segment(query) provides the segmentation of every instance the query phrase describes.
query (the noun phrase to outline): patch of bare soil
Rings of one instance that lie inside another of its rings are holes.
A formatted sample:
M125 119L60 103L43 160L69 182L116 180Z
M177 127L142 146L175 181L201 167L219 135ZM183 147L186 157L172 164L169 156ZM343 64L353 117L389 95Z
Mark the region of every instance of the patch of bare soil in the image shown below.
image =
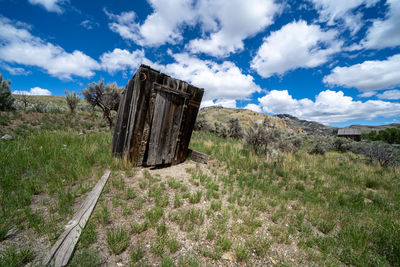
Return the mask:
M192 258L202 266L264 266L282 263L293 265L308 265L306 253L298 248L296 238L286 233L287 224L282 227L273 222L271 216L278 208L270 207L257 210L252 205L258 201L247 196L244 191L237 190L236 185L228 187L221 181L221 177L227 174L223 169L216 171L214 167L218 163L212 162L207 165L187 161L178 165L159 169L143 168L138 168L135 175L129 176L122 173L114 173L110 179L100 202L96 208L97 214L104 205L110 213L111 220L109 224L103 225L97 222L97 241L90 247L100 252L103 262L109 266L129 266L132 261L130 255L132 248L139 246L143 248L145 256L138 262L154 266L159 266L163 258L167 257L173 261L175 265L179 265L187 259ZM132 223L142 224L149 220L145 213L159 204L151 194L152 190L161 187L162 195L168 199L168 204L162 207L163 215L155 225L149 225L148 229L138 233L131 232ZM107 242L107 231L122 227L129 235L129 245L119 256L112 253ZM179 248L175 251L171 251L167 244L161 242L162 238L157 230L164 222L167 228L167 239L175 239L179 244ZM199 221L189 215L184 219L185 214L192 214L193 210L201 212L203 218ZM197 203L186 196L195 195L197 191L202 191L201 200ZM136 192L136 197L132 199L126 199L125 195L129 187ZM210 184L217 185L218 189L210 195ZM176 205L176 195L180 198L182 205ZM232 201L232 197L236 193L236 200ZM210 204L220 202L221 206Z

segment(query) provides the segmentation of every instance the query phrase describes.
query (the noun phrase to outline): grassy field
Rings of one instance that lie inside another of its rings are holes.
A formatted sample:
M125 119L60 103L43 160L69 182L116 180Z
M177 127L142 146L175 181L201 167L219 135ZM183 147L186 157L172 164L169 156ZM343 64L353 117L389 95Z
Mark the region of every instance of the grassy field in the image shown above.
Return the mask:
M400 169L368 164L361 156L350 153L329 152L324 155L309 155L304 147L295 153L283 153L278 159L254 154L238 140L225 139L209 133L195 132L189 147L209 154L211 159L208 165L187 162L173 167L158 169L136 169L110 156L111 133L100 120L91 119L90 114L82 113L78 115L58 114L35 115L18 112L0 113L1 133L13 133L13 140L0 140L0 266L20 266L26 264L38 264L62 231L65 225L106 168L112 168L112 174L94 211L82 234L70 266L121 265L142 266L150 265L181 266L229 265L235 263L251 266L278 265L282 266L308 265L400 266ZM16 130L26 124L28 129Z

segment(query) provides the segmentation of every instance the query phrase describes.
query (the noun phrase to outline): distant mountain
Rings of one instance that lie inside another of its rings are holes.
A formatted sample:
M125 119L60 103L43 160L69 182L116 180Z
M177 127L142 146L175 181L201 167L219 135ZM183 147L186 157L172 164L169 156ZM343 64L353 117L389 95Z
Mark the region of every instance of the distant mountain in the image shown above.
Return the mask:
M231 118L238 118L242 127L246 129L248 127L254 122L261 122L267 118L275 125L283 129L290 130L296 132L302 132L311 135L325 135L334 136L337 134L339 127L328 126L314 121L303 120L288 114L280 114L272 116L244 109L226 108L216 106L206 107L199 110L198 119L205 119L212 127L217 122L222 124L228 127L227 121ZM362 133L367 133L373 130L377 131L389 128L399 127L400 124L389 124L387 125L378 126L358 125L353 125L348 127L352 128L356 128L360 129Z
M338 130L338 127L327 126L317 122L298 119L298 118L288 114L279 114L275 116L285 121L287 125L288 125L294 128L300 129L304 132L308 134L315 135L317 134L322 135L336 135Z

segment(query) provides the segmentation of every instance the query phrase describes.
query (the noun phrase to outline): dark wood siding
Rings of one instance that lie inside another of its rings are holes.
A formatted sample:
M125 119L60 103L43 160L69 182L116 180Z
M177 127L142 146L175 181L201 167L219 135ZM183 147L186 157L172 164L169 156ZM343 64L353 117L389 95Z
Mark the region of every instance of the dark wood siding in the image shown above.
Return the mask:
M176 164L184 161L188 152L188 147L201 101L204 91L185 82L170 77L147 66L142 65L128 84L121 98L118 112L116 125L113 137L112 148L113 155L120 156L132 162L138 166L145 165L153 166L163 164Z

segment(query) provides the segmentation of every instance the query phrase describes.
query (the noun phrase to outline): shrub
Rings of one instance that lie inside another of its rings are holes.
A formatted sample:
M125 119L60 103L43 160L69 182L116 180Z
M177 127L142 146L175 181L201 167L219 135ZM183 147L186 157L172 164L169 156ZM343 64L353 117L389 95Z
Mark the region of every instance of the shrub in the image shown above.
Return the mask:
M3 111L12 109L12 106L14 102L14 99L12 95L11 96L11 91L9 86L11 82L7 80L3 80L3 77L1 73L0 74L0 111Z
M79 96L76 95L76 92L70 93L66 90L65 91L65 99L69 108L71 113L75 113L74 112L80 100Z
M323 144L322 142L318 141L311 150L308 151L309 154L313 154L324 155L326 153L326 149Z
M379 132L373 131L369 132L371 133L363 134L362 137L364 138L373 141L383 141L392 144L400 144L400 127L396 128L390 128L378 131Z
M20 97L18 97L16 102L19 102L22 108L22 109L26 110L29 105L32 101L31 100L31 96L25 93L23 93L18 96Z
M88 87L82 92L86 101L93 107L98 107L102 110L104 119L108 121L110 128L112 127L113 123L111 116L111 111L117 111L119 105L120 99L120 95L124 89L118 87L116 83L108 84L104 85L104 78L97 83L93 82L94 83L88 85Z
M348 139L347 138L335 137L332 143L333 148L337 150L338 151L345 152L347 148L347 145L351 143L352 142Z
M241 126L238 118L232 118L228 120L229 128L229 135L230 137L239 139L243 138L243 130Z
M202 118L198 118L195 123L194 130L199 131L201 131L210 132L212 128L210 124L204 119Z
M392 146L383 142L379 141L374 141L363 147L362 155L363 154L364 154L369 157L372 161L376 161L377 162L383 167L394 166L398 164L399 158L398 152L394 150Z
M372 162L376 162L383 167L396 166L400 163L400 152L396 150L390 145L381 141L368 142L370 143L362 142L352 142L347 144L343 146L343 150L367 156Z
M211 131L213 132L220 136L224 138L226 138L228 134L228 130L227 129L222 123L216 122L214 124L214 130Z
M268 127L268 120L263 120L265 121L261 124L254 122L253 126L249 127L246 133L245 138L245 144L251 147L255 152L265 154L267 153L269 145L276 141L280 138L281 134L277 128L273 127Z
M39 100L39 101L36 102L33 106L33 111L41 113L46 113L48 110L48 105L44 102Z

